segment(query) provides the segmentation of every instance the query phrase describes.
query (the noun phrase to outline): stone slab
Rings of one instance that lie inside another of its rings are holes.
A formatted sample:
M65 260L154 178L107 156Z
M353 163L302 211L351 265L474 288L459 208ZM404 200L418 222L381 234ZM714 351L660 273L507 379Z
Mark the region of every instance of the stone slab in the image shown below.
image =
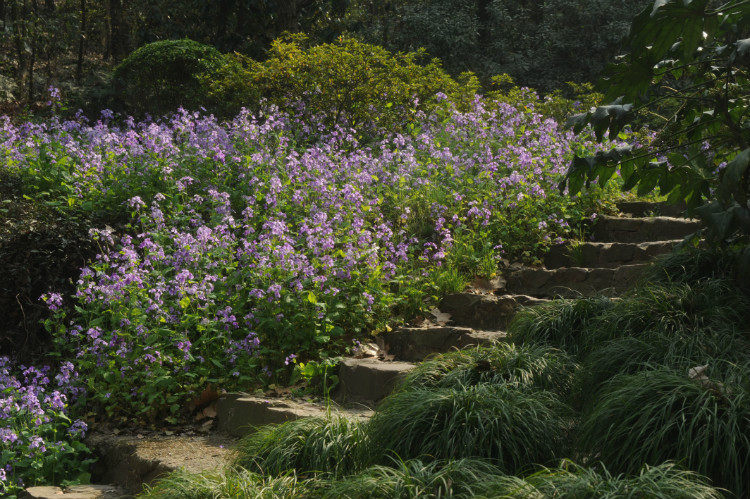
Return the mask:
M686 203L682 202L675 204L668 204L664 202L634 201L622 201L616 203L618 210L624 214L634 217L657 216L675 217L679 218L683 217L687 209Z
M451 314L451 320L453 325L471 328L476 330L499 331L505 331L520 306L532 306L547 301L545 300L523 295L505 295L462 293L453 293L445 296L440 305L440 311Z
M62 488L54 486L40 486L30 487L24 490L19 496L20 499L125 499L134 497L121 488L111 485L79 485Z
M435 326L437 327L404 327L396 329L391 332L382 334L388 355L394 355L397 360L412 362L420 362L430 355L487 343L494 341L503 341L506 337L506 333L502 331L479 331L466 327Z
M371 358L357 359L349 358L342 361L339 365L339 383L335 389L334 400L348 408L357 406L373 408L384 398L391 393L406 373L414 367L413 363L400 361L386 362Z
M116 484L131 494L139 494L145 484L151 485L159 478L181 468L193 473L224 466L227 462L231 446L235 440L220 435L202 436L165 436L131 435L120 436L109 434L91 433L84 439L87 445L98 458L93 471L93 479L98 482Z
M566 267L558 269L524 269L512 272L507 277L508 282L507 288L510 292L546 298L560 297L569 298L586 297L610 293L621 293L633 287L647 266L647 264L634 264L611 268L586 268Z
M596 242L613 242L634 243L682 239L702 228L702 224L699 220L667 217L627 218L622 217L600 216L593 227L593 237Z
M683 240L676 239L674 240L641 242L641 243L616 243L590 242L583 243L574 249L566 245L554 246L545 256L544 262L547 269L555 269L565 267L577 266L586 268L601 267L611 268L629 264L644 263L652 260L656 256L669 253Z
M241 437L253 431L258 427L269 424L280 424L306 417L324 417L329 409L325 404L315 404L287 399L259 397L243 393L233 393L222 396L217 403L217 426L219 431L227 433L233 436ZM346 411L351 417L367 417L371 414L367 411L357 411ZM341 410L335 407L331 410Z

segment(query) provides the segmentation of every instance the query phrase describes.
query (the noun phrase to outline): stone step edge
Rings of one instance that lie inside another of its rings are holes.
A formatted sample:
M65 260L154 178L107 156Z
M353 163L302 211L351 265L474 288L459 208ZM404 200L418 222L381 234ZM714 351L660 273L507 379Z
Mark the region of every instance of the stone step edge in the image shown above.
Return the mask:
M202 437L188 436L184 437L172 436L143 437L132 435L113 435L97 433L90 433L83 442L100 458L95 464L93 474L100 482L115 484L129 493L128 497L142 492L145 485L149 485L168 474L181 468L193 473L196 473L226 464L230 450L229 438L221 437L221 442L227 442L227 447L217 443L210 443L207 436ZM207 456L187 463L174 461L160 443L166 441L173 443L180 440L193 451L196 457Z
M630 242L580 242L576 244L565 244L552 247L544 256L545 267L549 270L573 266L577 263L574 253L578 253L578 258L584 262L586 267L593 268L611 268L622 265L651 262L659 256L670 253L684 239L671 239L660 241Z
M356 407L373 409L387 396L392 392L403 378L405 374L416 366L416 362L394 361L384 361L373 358L345 358L339 365L338 375L339 381L333 393L333 399L341 405L347 408Z
M361 406L342 407L331 400L329 404L321 403L314 403L286 398L273 398L241 393L228 393L219 398L216 405L217 415L217 430L238 438L254 431L258 428L270 424L280 424L306 417L324 417L330 414L338 414L354 418L365 419L370 417L373 413L369 409Z
M382 333L382 343L386 354L395 356L395 360L410 362L420 362L431 355L438 354L505 340L507 336L506 331L493 331L446 324L416 327L403 326L386 333Z
M609 292L623 292L633 287L641 277L644 270L651 264L645 263L638 264L622 265L614 268L592 267L564 267L557 269L525 269L512 272L506 275L507 282L506 291L538 297L555 297L572 298L584 296L592 296Z

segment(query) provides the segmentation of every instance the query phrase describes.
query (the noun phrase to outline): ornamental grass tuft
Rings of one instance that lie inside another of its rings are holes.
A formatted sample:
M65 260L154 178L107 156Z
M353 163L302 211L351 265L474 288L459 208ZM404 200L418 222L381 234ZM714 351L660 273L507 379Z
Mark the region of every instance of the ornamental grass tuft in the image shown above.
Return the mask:
M494 480L503 475L497 468L485 460L471 459L461 459L453 461L439 461L425 462L417 459L404 461L395 458L390 466L375 465L360 473L332 483L323 496L327 499L392 499L463 498L475 497L478 492L482 490L483 484Z
M432 389L416 388L392 394L382 404L368 426L373 458L394 454L404 459L457 459L473 457L489 459L505 472L513 472L533 463L543 464L565 455L566 433L568 429L570 409L551 392L520 389L505 385L482 385L451 389Z
M591 327L597 320L600 315L614 307L614 301L605 297L594 297L574 300L564 299L557 300L544 304L524 309L517 314L509 327L509 335L512 342L520 344L534 343L550 345L561 349L574 356L583 357L600 340L597 329Z
M600 466L593 468L580 466L565 460L558 468L546 468L522 479L514 476L502 476L484 485L488 493L481 495L485 499L542 499L549 498L572 499L610 499L633 498L664 499L718 499L723 497L720 491L708 485L705 478L696 473L680 469L673 463L668 462L655 466L645 466L637 474L629 476L618 475L614 476L605 468Z
M507 343L498 343L491 345L451 352L434 357L420 364L406 375L400 389L405 390L417 388L451 388L460 389L464 387L485 384L504 384L520 387L529 387L552 391L562 396L566 395L571 386L571 381L577 368L576 364L565 352L543 345L519 345Z
M610 470L620 473L634 473L647 464L652 465L670 460L676 461L687 468L710 478L715 485L729 490L741 497L746 497L750 490L750 462L747 458L750 453L750 386L747 375L750 364L746 363L734 367L720 366L716 371L724 375L715 375L711 365L704 374L659 367L634 374L618 375L611 379L596 396L589 410L584 413L578 432L578 446L580 451L602 461Z
M340 415L332 414L322 418L315 417L303 418L278 425L265 426L243 438L237 446L234 464L255 472L271 475L280 475L292 472L340 476L352 473L364 468L365 450L367 438L363 423Z
M317 479L302 480L293 473L275 477L269 477L254 473L241 468L228 468L221 470L210 470L195 474L180 469L169 474L151 487L147 486L144 492L137 497L144 499L228 499L245 498L268 499L289 499L305 497L311 497L310 492L317 484Z

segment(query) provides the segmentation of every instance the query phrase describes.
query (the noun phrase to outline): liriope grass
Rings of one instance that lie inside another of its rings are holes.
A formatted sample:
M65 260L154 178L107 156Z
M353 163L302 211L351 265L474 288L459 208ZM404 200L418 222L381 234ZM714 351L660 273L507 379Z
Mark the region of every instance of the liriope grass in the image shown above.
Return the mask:
M364 467L363 462L366 458L367 436L362 422L336 414L321 418L315 417L302 418L279 425L265 426L243 438L237 445L234 464L255 472L273 475L279 475L294 471L300 474L320 473L336 476L353 473Z
M513 472L532 463L546 463L553 459L564 456L570 410L556 395L546 391L522 389L505 385L491 385L484 384L453 389L430 389L418 388L398 392L386 398L368 425L373 456L394 454L404 459L456 459L473 457L489 459L505 472Z
M740 278L737 273L738 267L738 259L743 251L711 248L686 248L682 250L658 257L647 269L644 275L645 281L655 284L692 284L708 279L716 279L723 280Z
M211 470L200 473L190 473L182 469L173 472L158 481L151 487L147 486L144 492L137 497L141 499L234 499L243 498L266 499L295 499L309 497L317 497L316 490L319 486L319 482L314 479L302 480L292 473L280 476L272 477L250 472L242 468L229 467L219 470Z
M406 390L417 388L460 388L482 384L506 384L511 386L528 387L550 390L562 396L566 395L570 389L577 364L565 352L543 345L518 345L505 343L496 344L451 352L436 356L420 364L407 374L399 389Z
M356 475L331 483L323 497L327 499L400 499L461 498L472 498L487 488L483 485L497 480L502 474L499 469L487 461L475 459L462 459L451 461L435 461L427 462L416 459L404 461L396 458L389 466L375 465Z
M522 479L510 476L496 478L494 482L487 483L488 493L480 496L484 499L546 499L551 498L570 499L719 499L723 497L720 491L710 486L705 478L694 472L683 470L668 462L655 466L644 466L638 474L630 476L614 476L604 468L598 469L579 466L567 461L560 466L552 469L547 468Z
M624 473L634 473L644 465L661 463L670 460L677 461L687 468L710 478L714 485L728 489L743 498L750 492L750 392L748 376L750 364L746 363L730 368L721 365L717 370L723 376L715 376L709 366L708 380L692 379L687 372L660 367L634 374L614 376L597 394L588 411L584 412L578 431L578 446L580 451L602 462L611 470Z
M747 323L750 298L729 281L709 279L698 282L662 285L650 284L638 288L621 300L617 301L610 309L602 312L594 323L602 338L611 338L631 336L642 337L653 334L673 336L676 341L682 341L691 336L712 331L730 333L737 329L743 329L750 333L750 327Z
M546 344L563 350L575 357L583 357L598 342L602 340L596 327L592 327L601 315L614 306L615 301L605 297L595 297L573 300L561 299L521 310L515 317L508 329L510 340L518 344Z
M727 362L742 363L750 360L750 335L740 331L727 329L723 331L707 329L678 334L667 334L656 332L645 332L638 337L626 336L605 342L588 355L577 373L573 391L577 401L591 400L604 383L618 374L634 374L640 371L652 369L654 365L662 366L685 372L694 367L709 365L713 373L722 375L722 371L731 365Z

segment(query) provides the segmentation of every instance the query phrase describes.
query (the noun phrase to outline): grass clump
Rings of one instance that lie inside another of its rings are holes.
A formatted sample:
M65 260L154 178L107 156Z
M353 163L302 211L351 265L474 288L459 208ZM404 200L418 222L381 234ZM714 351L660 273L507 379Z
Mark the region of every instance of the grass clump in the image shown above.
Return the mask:
M578 366L565 352L543 345L518 345L506 343L497 343L490 346L485 346L442 354L420 364L407 374L401 386L405 390L416 388L448 388L459 389L463 387L484 384L504 384L521 387L530 387L548 390L563 396L569 391L573 374Z
M667 254L658 258L647 270L644 279L650 283L671 284L683 283L687 284L709 279L718 279L723 280L737 278L740 268L738 259L742 256L743 251L739 250L715 248L699 248L689 247L682 250ZM738 279L738 283L742 285L742 280Z
M369 432L374 454L395 454L405 459L429 457L433 459L458 459L472 457L489 459L505 472L512 472L532 463L545 463L554 458L564 455L569 408L550 392L519 389L505 385L488 385L484 384L455 389L431 389L417 388L396 393L387 398L369 424Z
M236 448L237 453L234 464L255 472L273 475L280 475L293 471L300 473L324 473L339 476L355 472L362 468L361 461L364 457L363 452L367 437L363 423L340 415L332 414L323 418L303 418L278 425L265 426L243 438Z
M498 468L486 461L475 459L462 459L450 461L438 461L426 462L416 459L404 461L395 459L391 466L377 465L370 467L361 473L333 483L323 496L327 499L345 498L350 499L412 499L474 497L482 488L484 483L492 482L502 475Z
M182 469L173 472L157 482L154 486L147 486L145 491L137 497L144 499L228 499L245 498L268 499L288 499L304 497L311 497L311 493L317 484L316 480L303 480L293 473L275 477L263 476L238 467L229 467L222 470L210 470L200 473L190 473Z
M633 498L664 499L717 499L723 497L721 493L707 484L705 478L693 472L680 469L670 462L664 463L657 466L645 466L634 476L613 476L606 468L598 469L580 466L565 460L559 467L551 469L546 468L523 479L511 476L499 477L492 483L487 484L490 493L481 497L502 499L538 499L549 498L572 499L610 499Z
M605 297L594 297L574 300L562 299L522 310L516 316L509 327L510 341L519 344L547 344L561 349L574 356L582 356L589 351L598 340L596 328L590 327L600 315L614 306L615 301Z
M691 376L687 372L661 367L633 374L619 375L611 379L596 396L589 410L583 415L578 434L579 447L584 452L599 459L609 468L617 472L635 473L644 465L676 460L688 468L710 478L714 484L726 488L743 497L750 491L750 462L746 459L750 452L750 391L747 376L750 363L736 366L718 379L709 367L706 378Z
M647 337L652 334L669 336L675 341L683 341L696 334L703 334L709 331L730 331L738 325L745 327L744 322L747 316L748 296L729 281L717 279L706 279L690 283L679 283L663 285L650 283L636 290L630 295L614 304L612 308L601 313L595 324L597 329L603 331L599 336L612 338L630 336L639 337Z

